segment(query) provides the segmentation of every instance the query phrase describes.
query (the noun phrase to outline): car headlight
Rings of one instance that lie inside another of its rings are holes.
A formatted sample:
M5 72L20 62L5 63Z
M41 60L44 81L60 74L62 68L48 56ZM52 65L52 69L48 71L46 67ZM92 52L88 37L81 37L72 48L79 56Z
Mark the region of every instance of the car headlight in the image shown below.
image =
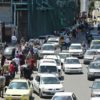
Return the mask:
M64 91L64 87L63 86L60 90L60 91Z

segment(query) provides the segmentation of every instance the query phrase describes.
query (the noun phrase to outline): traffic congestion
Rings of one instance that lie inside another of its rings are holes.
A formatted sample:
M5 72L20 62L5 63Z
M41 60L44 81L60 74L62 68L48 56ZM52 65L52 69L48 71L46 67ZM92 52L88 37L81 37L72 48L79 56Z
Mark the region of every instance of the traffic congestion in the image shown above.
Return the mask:
M67 28L63 29L63 31L59 31L59 35L57 32L56 34L40 36L38 39L31 39L27 42L23 37L19 43L17 43L15 38L13 36L12 41L10 44L5 44L2 46L1 55L0 77L0 93L1 97L0 100L100 100L100 46L100 37L99 30L96 28L92 27L88 25L88 28L83 25L79 25L76 27L71 29Z

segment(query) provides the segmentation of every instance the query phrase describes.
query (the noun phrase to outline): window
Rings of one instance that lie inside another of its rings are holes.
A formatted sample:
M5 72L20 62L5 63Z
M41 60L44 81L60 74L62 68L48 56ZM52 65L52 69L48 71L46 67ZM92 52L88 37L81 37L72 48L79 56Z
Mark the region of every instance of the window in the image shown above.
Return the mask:
M35 80L38 82L40 82L40 77L38 76L37 75Z

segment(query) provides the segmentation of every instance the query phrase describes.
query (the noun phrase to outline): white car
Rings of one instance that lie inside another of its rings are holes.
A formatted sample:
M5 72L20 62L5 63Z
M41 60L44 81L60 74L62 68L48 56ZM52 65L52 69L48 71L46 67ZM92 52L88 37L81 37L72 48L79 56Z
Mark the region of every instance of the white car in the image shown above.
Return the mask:
M59 53L59 54L61 61L61 63L64 63L64 59L71 56L69 52L63 52Z
M42 58L50 59L54 59L56 61L58 69L61 70L61 60L59 55L46 55Z
M47 41L47 43L52 43L56 45L57 47L59 44L59 37L49 37Z
M59 92L55 93L55 94L52 98L51 100L78 100L76 96L73 92Z
M56 61L52 59L42 59L38 62L37 66L38 64L38 73L42 73L40 74L45 73L50 73L55 75L60 78L61 76L57 67Z
M73 56L74 56L78 57L83 58L83 49L81 44L79 43L72 43L69 48L69 53Z
M38 93L40 97L45 96L52 96L57 92L63 92L64 90L64 89L63 85L60 81L55 75L51 74L37 74L33 81L33 91L34 91Z
M83 69L82 65L79 60L78 58L74 57L67 57L64 62L63 67L64 72L67 73L83 73Z
M93 97L89 100L100 100L100 97Z
M40 56L43 57L44 55L55 54L55 51L56 49L54 44L46 43L42 45L40 52Z
M8 87L6 87L6 91L4 95L5 100L30 100L31 96L32 98L33 89L32 84L29 80L23 79L15 79L11 81Z
M84 55L84 64L89 64L92 60L93 62L94 57L98 54L96 50L90 49L86 51Z

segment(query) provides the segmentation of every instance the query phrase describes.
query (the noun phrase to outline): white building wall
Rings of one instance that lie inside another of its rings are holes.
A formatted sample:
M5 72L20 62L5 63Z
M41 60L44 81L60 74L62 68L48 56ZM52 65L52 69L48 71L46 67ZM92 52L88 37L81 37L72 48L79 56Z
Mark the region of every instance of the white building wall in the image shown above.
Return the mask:
M81 6L80 4L81 8L80 6L80 12L82 13L83 12L87 12L88 13L89 4L89 0L80 0Z

